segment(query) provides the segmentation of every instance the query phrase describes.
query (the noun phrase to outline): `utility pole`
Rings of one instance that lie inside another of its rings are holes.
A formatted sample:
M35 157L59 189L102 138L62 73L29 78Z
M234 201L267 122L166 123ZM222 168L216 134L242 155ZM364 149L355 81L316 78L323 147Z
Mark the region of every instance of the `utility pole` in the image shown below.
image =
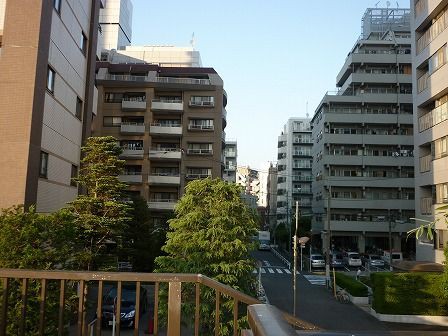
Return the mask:
M326 272L326 278L327 288L330 284L330 260L331 238L331 196L332 198L331 184L329 184L327 202L327 222L326 243L326 268L325 266ZM331 174L330 171L329 169L329 174Z
M391 223L391 216L390 209L388 209L388 220L389 238L389 268L391 272L393 271L392 262L392 240Z
M297 298L297 256L298 232L299 210L299 201L296 201L295 222L294 246L294 250L293 259L294 257L293 266L294 264L293 271L293 302L293 315L296 316Z

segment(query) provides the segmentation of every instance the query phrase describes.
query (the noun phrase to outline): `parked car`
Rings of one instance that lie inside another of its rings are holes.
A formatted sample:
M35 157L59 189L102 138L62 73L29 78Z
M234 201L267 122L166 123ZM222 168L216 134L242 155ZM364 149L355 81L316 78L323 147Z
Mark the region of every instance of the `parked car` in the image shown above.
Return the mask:
M258 250L267 251L271 250L270 249L269 241L260 241L258 246Z
M350 267L358 267L362 265L361 259L359 253L355 252L349 252L345 254L344 259L345 265L346 265Z
M336 268L343 268L344 266L344 261L343 256L341 253L331 254L331 267Z
M403 257L402 252L392 252L392 262L398 261L402 261L403 259ZM390 263L390 252L388 251L383 251L383 253L382 258L385 262Z
M123 285L122 289L120 321L122 327L133 327L135 319L136 293L136 285ZM102 322L104 326L112 326L113 322L113 317L116 304L117 292L117 288L114 286L109 289L103 297L102 314ZM147 300L147 290L143 287L140 288L140 314L146 312L148 303Z
M367 267L384 267L385 265L384 261L379 255L369 254L371 255L366 255L363 260L364 265Z
M324 268L325 266L325 261L323 256L319 254L311 254L310 258L311 262L311 267L314 268Z

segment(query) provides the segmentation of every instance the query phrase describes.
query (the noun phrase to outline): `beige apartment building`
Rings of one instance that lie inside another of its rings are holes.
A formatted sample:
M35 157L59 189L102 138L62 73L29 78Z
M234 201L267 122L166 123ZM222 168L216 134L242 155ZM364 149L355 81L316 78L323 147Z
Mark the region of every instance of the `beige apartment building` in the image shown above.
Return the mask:
M123 149L122 158L126 160L125 173L119 178L129 184L129 194L139 195L145 198L154 217L162 218L164 213L172 211L178 199L182 196L184 188L189 181L208 177L222 178L224 166L223 151L225 143L226 111L227 97L223 87L223 81L213 68L166 68L150 64L114 64L107 62L99 62L97 66L98 106L98 113L93 122L92 135L110 135L116 137Z
M415 181L416 185L416 218L432 221L439 218L437 208L448 203L448 115L448 76L447 55L448 29L448 0L412 0L411 4L412 14L413 48L414 112L414 138L416 153L415 159L416 175ZM445 260L443 250L448 240L447 224L444 220L435 222L434 239L430 240L424 235L417 243L417 260L430 261L441 263Z
M94 82L98 29L99 9L104 5L102 0L29 0L25 1L9 0L0 0L0 127L2 155L0 159L0 209L23 203L26 207L35 204L39 212L50 212L60 208L77 196L77 187L71 181L71 177L77 174L80 157L80 148L84 138L89 135L92 115L96 106Z

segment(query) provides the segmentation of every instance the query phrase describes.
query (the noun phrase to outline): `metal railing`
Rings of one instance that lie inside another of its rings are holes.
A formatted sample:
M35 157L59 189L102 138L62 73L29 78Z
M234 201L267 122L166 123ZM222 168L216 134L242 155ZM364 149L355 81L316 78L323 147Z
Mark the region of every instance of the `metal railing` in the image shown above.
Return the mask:
M181 124L180 123L176 124L165 124L154 122L153 121L150 125L150 126L165 127L181 127Z
M188 127L189 130L214 130L214 125L201 125L193 124L189 124Z
M193 106L210 107L214 107L214 101L204 101L190 100L189 102L189 106Z
M156 152L181 152L181 149L179 148L171 148L155 147L157 148L152 148L149 150Z
M219 326L223 300L229 300L232 305L231 316L233 323L233 335L239 335L238 318L244 313L240 306L257 305L261 303L256 299L200 274L135 273L125 272L44 271L16 269L0 269L0 276L2 283L2 295L0 315L0 336L6 335L8 323L18 322L18 335L25 335L29 326L27 312L33 300L28 289L38 287L37 293L39 297L35 325L40 336L46 334L46 326L50 323L55 325L54 334L65 335L67 328L78 336L91 335L101 335L105 316L103 309L104 304L103 299L108 299L103 294L112 288L116 294L115 305L115 335L120 336L123 292L132 285L135 290L135 310L133 327L135 336L140 334L140 313L145 307L140 299L142 294L148 294L146 288L150 282L153 295L152 305L153 335L158 335L161 330L159 308L163 305L167 304L167 335L176 336L181 334L182 300L183 295L188 288L193 296L189 302L194 306L194 315L191 328L195 335L200 335L202 322L201 317L201 292L206 288L215 292L214 335L220 335ZM263 310L271 310L271 328L281 324L284 329L276 329L275 335L290 335L279 331L284 330L292 331L285 321L296 328L312 330L317 328L286 313L268 307ZM249 324L255 335L267 335L259 332L268 326L265 322L258 321L253 313L263 308L259 305L249 312ZM18 321L8 321L8 309L15 306L20 307L21 315ZM76 310L67 311L67 303L69 294L77 300ZM57 310L55 319L47 319L48 307L50 303ZM76 324L67 327L66 317L75 318ZM56 293L49 299L49 285ZM20 296L14 296L14 291L20 291ZM8 302L14 297L18 302ZM70 289L73 284L78 290ZM163 291L168 297L161 296Z
M211 155L213 154L213 150L211 149L187 149L187 154L202 155Z
M197 174L187 173L186 175L186 179L201 179L210 178L213 176L210 174Z
M127 74L106 74L106 80L128 81L133 81L144 82L149 80L148 76L139 76Z
M156 80L157 82L162 83L184 84L207 85L210 85L211 83L209 79L205 79L187 78L166 77L157 77Z
M142 96L140 97L124 97L122 100L122 102L137 102L146 103L146 96Z
M448 120L448 103L443 103L435 108L429 112L420 117L419 118L419 131L421 132L430 128L446 120Z
M158 98L154 98L153 100L152 98L152 102L169 103L183 103L182 99L168 99Z

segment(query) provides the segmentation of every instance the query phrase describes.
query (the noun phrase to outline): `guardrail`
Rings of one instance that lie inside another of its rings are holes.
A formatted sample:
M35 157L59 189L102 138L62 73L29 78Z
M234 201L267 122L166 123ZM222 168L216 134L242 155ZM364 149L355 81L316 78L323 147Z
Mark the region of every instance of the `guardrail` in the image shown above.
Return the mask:
M291 264L285 257L281 255L279 251L278 252L275 248L271 248L271 250L275 256L279 258L281 261L285 263L289 270L290 268L291 270Z

